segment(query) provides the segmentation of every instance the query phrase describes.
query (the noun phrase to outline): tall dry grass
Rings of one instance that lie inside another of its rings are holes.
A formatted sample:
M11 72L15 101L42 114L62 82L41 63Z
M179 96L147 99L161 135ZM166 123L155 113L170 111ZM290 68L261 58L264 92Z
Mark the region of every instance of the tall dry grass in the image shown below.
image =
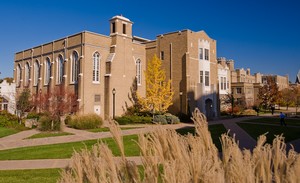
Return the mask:
M142 167L143 171L141 171L136 163L128 160L124 154L124 147L120 130L117 124L110 122L111 131L122 153L120 161L116 162L112 153L105 143L101 142L93 147L90 152L86 149L79 152L75 152L71 160L71 165L66 170L62 172L62 176L59 182L74 183L90 182L95 183L101 182L108 183L130 182L138 183L142 182L149 183L163 182L168 183L185 183L208 182L218 183L229 182L239 183L282 182L288 182L295 183L300 182L300 161L299 154L293 150L286 152L286 145L282 136L278 136L274 139L273 144L266 144L266 138L264 135L260 136L257 142L257 146L252 151L248 150L240 150L235 139L227 134L223 134L221 138L222 148L222 155L220 155L211 138L205 116L198 109L193 114L193 118L196 128L196 136L190 134L185 136L178 135L174 130L168 130L164 128L160 128L147 134L139 135L139 139L138 143L141 150Z

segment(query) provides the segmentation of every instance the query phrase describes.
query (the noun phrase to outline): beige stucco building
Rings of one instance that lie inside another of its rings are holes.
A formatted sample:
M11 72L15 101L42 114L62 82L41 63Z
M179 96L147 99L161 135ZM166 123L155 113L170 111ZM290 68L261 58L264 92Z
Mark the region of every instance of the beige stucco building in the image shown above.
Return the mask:
M76 93L78 99L79 113L95 113L104 118L122 115L132 103L131 97L133 88L136 86L137 91L141 96L145 96L145 79L143 73L146 69L147 62L156 54L162 61L168 79L172 79L172 89L174 93L173 105L168 110L175 114L182 113L189 114L196 106L210 118L217 117L219 113L218 92L218 79L217 75L218 69L216 55L216 41L210 38L204 31L194 32L190 30L186 30L159 35L152 41L132 35L132 28L133 22L122 16L115 16L110 21L110 35L106 36L86 31L35 47L21 51L15 54L14 76L17 86L17 92L19 93L25 88L29 88L33 94L45 93L50 91L57 87L62 86Z

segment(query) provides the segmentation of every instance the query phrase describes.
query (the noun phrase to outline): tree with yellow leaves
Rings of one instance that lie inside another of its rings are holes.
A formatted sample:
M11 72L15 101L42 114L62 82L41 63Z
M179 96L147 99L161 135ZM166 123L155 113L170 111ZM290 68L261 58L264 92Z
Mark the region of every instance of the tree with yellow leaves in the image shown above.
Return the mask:
M146 97L143 98L139 96L138 97L139 104L142 106L142 110L147 111L151 111L153 114L158 112L162 113L166 112L169 106L172 105L172 98L174 93L172 92L171 87L171 80L166 81L166 77L165 72L161 67L162 63L160 59L155 55L154 55L153 59L148 63L147 68L145 72L146 86Z

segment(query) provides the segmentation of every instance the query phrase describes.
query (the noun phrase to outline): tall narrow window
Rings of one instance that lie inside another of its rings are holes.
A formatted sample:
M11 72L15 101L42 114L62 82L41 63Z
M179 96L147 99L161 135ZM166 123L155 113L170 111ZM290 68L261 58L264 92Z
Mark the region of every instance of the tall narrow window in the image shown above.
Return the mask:
M57 84L61 84L63 80L64 68L64 61L62 55L59 55L57 62Z
M199 59L202 60L203 60L203 48L199 48Z
M26 62L25 67L25 86L28 86L29 84L29 80L30 82L29 78L30 80L30 67L29 62Z
M200 83L203 83L203 71L200 71Z
M224 87L223 83L224 85L224 81L222 76L221 78L221 90L225 89L224 88L223 85Z
M79 68L79 64L78 55L76 51L74 51L72 55L72 70L71 81L72 83L76 83L78 80Z
M226 90L226 77L224 77L224 90Z
M45 76L44 79L45 77L44 84L47 85L48 85L50 80L51 74L51 63L49 58L47 56L45 63L45 70L44 74L45 72Z
M111 25L112 25L112 33L115 33L116 31L116 26L114 21Z
M205 71L205 86L209 86L209 71Z
M209 60L209 50L207 49L205 49L205 60Z
M142 75L141 61L139 58L136 62L136 74L137 84L140 85L141 85Z
M100 81L99 77L100 79L100 55L97 51L95 54L94 52L93 59L93 82L99 83Z
M16 78L17 86L19 87L21 83L21 77L22 73L21 66L22 65L18 64L16 70Z
M34 64L34 86L37 86L39 82L40 74L40 65L37 59Z
M160 55L160 59L163 60L164 60L164 51L161 51Z
M126 34L126 24L123 24L123 34Z

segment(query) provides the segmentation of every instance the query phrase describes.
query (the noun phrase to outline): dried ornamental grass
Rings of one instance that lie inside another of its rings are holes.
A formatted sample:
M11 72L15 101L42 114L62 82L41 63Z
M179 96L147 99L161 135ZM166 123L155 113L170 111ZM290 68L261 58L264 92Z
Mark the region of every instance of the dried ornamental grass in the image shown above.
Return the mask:
M129 182L140 183L154 183L159 182L172 183L176 182L181 183L212 182L256 183L265 182L289 182L293 183L300 182L300 161L299 154L292 149L287 154L286 149L286 145L282 136L278 136L274 139L273 144L266 144L266 136L263 135L258 138L257 145L252 151L244 149L240 149L234 137L224 134L220 138L222 146L222 156L220 156L217 149L213 143L208 127L205 116L199 110L195 110L192 118L195 124L196 130L196 136L190 134L185 136L180 135L173 130L168 130L164 128L158 128L154 131L146 134L139 135L138 144L140 148L143 171L139 172L138 165L134 162L128 160L124 154L124 147L120 129L115 122L110 121L111 131L121 151L121 157L119 161L115 161L113 154L106 144L100 142L89 151L85 149L80 152L74 152L70 166L66 170L62 172L62 176L59 182L74 183L74 182L109 183Z

